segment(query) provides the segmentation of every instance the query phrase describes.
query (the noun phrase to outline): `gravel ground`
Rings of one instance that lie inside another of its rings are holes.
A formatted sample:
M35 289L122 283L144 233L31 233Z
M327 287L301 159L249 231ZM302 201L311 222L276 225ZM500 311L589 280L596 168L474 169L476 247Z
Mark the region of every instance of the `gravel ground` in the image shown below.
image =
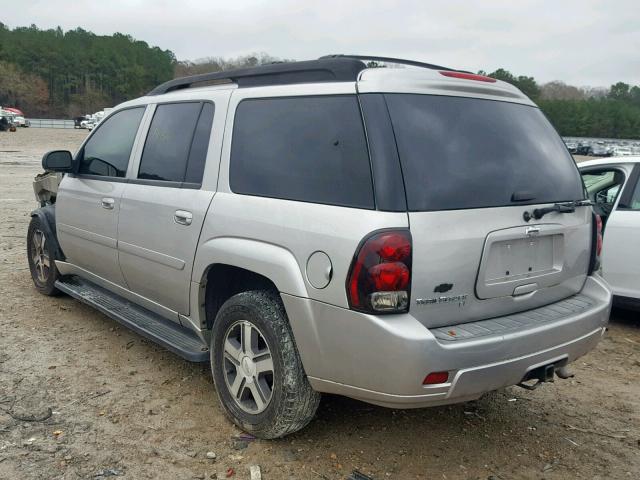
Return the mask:
M217 402L207 365L190 364L122 327L110 319L68 297L47 298L38 294L32 286L25 256L25 237L30 211L35 205L31 184L44 152L56 148L76 149L87 132L75 130L26 129L0 136L0 479L57 479L150 478L171 479L224 478L231 467L234 478L249 479L249 465L261 465L263 479L344 479L355 469L379 479L568 479L640 479L640 322L637 314L616 310L607 336L594 351L574 364L575 378L549 385L532 392L513 387L468 404L409 411L389 410L338 397L324 397L315 420L304 431L277 441L245 441L234 438L241 434L225 417ZM215 452L216 459L207 459L207 452Z

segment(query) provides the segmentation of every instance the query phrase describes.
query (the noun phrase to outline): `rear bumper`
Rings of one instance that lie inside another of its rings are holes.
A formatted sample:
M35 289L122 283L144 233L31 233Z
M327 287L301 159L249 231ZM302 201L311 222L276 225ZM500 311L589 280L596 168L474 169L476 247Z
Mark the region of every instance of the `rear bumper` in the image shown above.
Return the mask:
M571 363L594 348L604 333L611 306L611 292L601 277L593 276L587 279L580 296L585 302L576 301L581 307L572 312L561 306L561 302L527 312L536 321L498 331L487 331L480 322L465 324L466 330L480 333L449 341L439 332L427 328L409 314L379 317L363 314L307 299L282 295L306 372L313 387L318 391L343 395L380 405L395 408L412 408L461 402L475 399L490 391L519 383L529 370L552 363ZM449 371L449 383L423 387L422 381L429 372ZM508 316L491 322L509 325ZM544 315L540 312L550 313L552 309L563 314Z

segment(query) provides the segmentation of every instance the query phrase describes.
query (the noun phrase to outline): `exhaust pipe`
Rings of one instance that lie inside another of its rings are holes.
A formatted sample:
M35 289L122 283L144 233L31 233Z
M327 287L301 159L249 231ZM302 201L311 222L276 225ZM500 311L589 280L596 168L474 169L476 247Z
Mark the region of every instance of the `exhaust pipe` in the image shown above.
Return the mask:
M546 382L553 382L556 374L560 379L566 379L574 377L574 375L566 366L556 367L552 364L550 364L535 369L527 373L524 379L516 385L528 390L534 390ZM530 380L536 380L535 384L530 384L524 383Z
M564 366L555 370L555 372L558 377L562 379L567 379L571 378L575 376L573 372L572 372L565 366Z

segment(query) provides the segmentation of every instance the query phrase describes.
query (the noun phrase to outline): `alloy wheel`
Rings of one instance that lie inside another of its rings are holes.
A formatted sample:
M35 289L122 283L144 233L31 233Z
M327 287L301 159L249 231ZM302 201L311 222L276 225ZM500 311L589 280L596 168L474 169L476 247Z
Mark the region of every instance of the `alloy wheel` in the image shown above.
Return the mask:
M32 259L37 279L40 283L46 283L49 276L51 265L50 259L46 246L45 248L46 238L44 234L41 230L36 229L33 233L32 240Z
M251 414L257 414L263 412L269 404L273 393L274 377L274 367L271 351L264 336L256 326L247 320L240 320L231 325L225 334L224 349L224 375L227 388L238 406L244 411Z

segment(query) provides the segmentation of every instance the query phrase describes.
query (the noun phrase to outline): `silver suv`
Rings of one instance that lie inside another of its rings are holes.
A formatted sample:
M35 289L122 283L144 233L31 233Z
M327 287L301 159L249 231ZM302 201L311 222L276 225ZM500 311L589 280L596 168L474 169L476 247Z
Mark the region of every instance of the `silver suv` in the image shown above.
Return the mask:
M413 408L473 400L490 391L517 384L530 388L569 374L565 366L594 348L606 329L611 301L610 290L596 272L601 243L599 224L586 198L578 170L561 139L537 107L514 86L486 77L428 64L392 59L406 68L368 68L362 57L332 56L313 61L279 64L178 79L163 84L144 97L119 105L92 132L74 156L66 151L49 152L43 159L44 170L65 173L56 194L34 213L28 232L28 258L36 289L45 294L67 293L193 362L210 361L217 394L233 423L261 438L276 438L301 429L313 418L322 391L394 408Z

